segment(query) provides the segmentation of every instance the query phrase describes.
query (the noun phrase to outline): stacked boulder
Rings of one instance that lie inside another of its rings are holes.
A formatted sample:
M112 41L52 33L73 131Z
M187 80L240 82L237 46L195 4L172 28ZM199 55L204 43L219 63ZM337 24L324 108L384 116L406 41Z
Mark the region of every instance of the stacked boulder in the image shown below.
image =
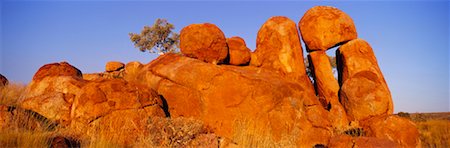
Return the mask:
M405 147L411 147L419 145L418 132L413 123L404 119L392 115L393 111L393 103L389 89L378 65L373 51L369 44L365 41L357 38L357 33L353 21L348 15L336 8L327 6L317 6L308 10L299 22L299 28L302 36L307 48L314 75L316 92L321 100L322 105L326 106L330 105L332 120L339 116L342 120L333 123L341 123L347 120L356 125L361 125L367 136L387 139ZM331 48L342 45L336 52L337 56L339 77L339 84L334 78L325 51ZM334 107L339 109L333 111ZM342 107L346 110L343 112Z
M116 79L103 79L87 80L79 70L67 63L55 63L45 65L38 70L19 102L23 108L32 110L60 124L77 127L89 127L96 123L109 126L113 130L126 130L124 134L130 136L129 141L135 140L135 132L147 132L141 120L150 116L175 118L180 117L189 117L200 120L216 134L242 147L234 138L244 131L249 135L239 137L261 137L278 142L288 141L304 147L324 146L347 147L359 146L364 147L391 146L414 147L419 145L418 131L412 122L392 115L393 105L391 96L372 49L366 41L357 38L356 29L352 19L348 15L334 7L318 6L308 10L297 25L287 17L278 16L270 18L264 23L258 32L256 50L252 53L241 37L226 38L223 32L215 25L207 23L190 25L182 29L180 36L180 46L182 55L170 53L161 56L145 65L138 62L132 62L125 64L118 62L111 62L107 64L105 73L124 73ZM337 52L339 79L335 80L326 50L339 46ZM313 74L314 86L307 75L298 28L306 45L306 49ZM357 134L348 134L355 130ZM290 146L291 143L280 146Z
M110 61L106 63L105 68L105 72L83 74L83 79L88 80L95 80L108 79L123 78L125 74L125 64L117 61Z

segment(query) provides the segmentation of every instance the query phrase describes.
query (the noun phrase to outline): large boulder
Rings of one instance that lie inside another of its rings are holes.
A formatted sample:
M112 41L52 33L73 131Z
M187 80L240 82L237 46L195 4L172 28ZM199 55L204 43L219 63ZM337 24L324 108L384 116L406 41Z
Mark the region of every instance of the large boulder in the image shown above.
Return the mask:
M87 134L95 135L98 128L117 134L119 131L124 134L121 144L125 143L129 143L136 140L137 132L145 132L145 124L148 118L153 116L160 117L165 117L166 115L163 109L163 103L159 96L152 90L147 87L126 81L122 79L100 79L93 81L89 81L81 79L81 73L79 70L67 63L53 63L45 65L39 69L31 83L27 86L23 96L22 95L18 102L21 108L31 110L41 115L50 120L63 125L68 126L72 129L81 129L79 132L83 134L87 131Z
M372 118L361 122L362 125L366 132L367 136L375 137L381 139L387 139L395 142L403 147L416 147L420 146L420 136L415 124L411 121L405 118L400 117L393 115L387 116L381 116Z
M6 86L8 83L8 81L6 77L0 74L0 86Z
M110 61L109 63L108 61L105 67L106 72L109 72L118 71L124 68L125 65L123 63L116 61Z
M58 63L55 63L47 64L43 66L37 71L33 77L32 81L36 81L37 82L45 78L46 77L65 76L68 76L77 79L82 79L82 74L80 70L74 67L68 63L66 62L62 62Z
M229 63L232 65L244 65L249 63L250 61L251 56L251 52L249 48L248 49L245 42L242 38L238 37L230 37L232 38L227 38L227 42L229 49L229 58L230 56Z
M347 14L340 10L334 7L326 6L317 6L308 10L301 19L299 23L299 27L303 40L305 43L308 51L325 50L347 41L357 38L357 34L355 26L353 20Z
M341 86L340 95L340 100L347 112L347 114L351 120L363 120L373 116L388 115L393 113L393 104L390 92L385 80L379 67L373 51L369 44L365 41L361 39L355 39L341 46L337 51L337 56L339 76L339 82Z
M34 111L53 121L56 121L62 123L67 123L70 121L70 117L71 107L75 97L76 96L81 94L81 88L86 82L82 79L82 75L81 71L66 62L59 63L55 63L47 64L41 67L35 74L32 81L28 85L25 90L24 94L18 101L21 107L25 109L29 109Z
M252 133L267 132L269 137L279 141L283 135L295 135L298 144L311 147L317 144L322 144L326 145L331 134L331 124L328 119L328 113L320 104L314 94L298 83L277 74L272 71L253 67L241 67L224 65L220 66L216 65L208 64L198 60L181 56L174 54L165 54L145 66L141 73L143 79L138 81L156 90L164 98L167 103L169 112L171 117L192 117L203 121L207 126L211 127L216 134L228 138L233 138L233 136L245 129L246 133Z
M275 16L277 17L272 17L265 22L258 32L257 36L256 49L251 59L251 65L254 66L272 70L280 75L285 76L301 84L305 85L305 89L310 89L312 92L312 85L306 73L306 70L304 62L303 53L296 25L293 21L286 17L280 16Z
M228 47L226 41L225 35L216 25L208 23L202 24L193 24L183 28L180 34L180 44L181 52L185 55L189 57L196 58L203 61L210 63L214 63L215 64L224 62L228 55Z
M329 59L325 51L317 51L311 52L308 56L312 71L314 80L314 85L316 92L323 107L330 111L330 119L334 124L335 129L341 131L346 130L349 122L345 110L342 105L339 101L339 97L338 93L340 88L338 82L334 76L332 72L332 67L330 63Z

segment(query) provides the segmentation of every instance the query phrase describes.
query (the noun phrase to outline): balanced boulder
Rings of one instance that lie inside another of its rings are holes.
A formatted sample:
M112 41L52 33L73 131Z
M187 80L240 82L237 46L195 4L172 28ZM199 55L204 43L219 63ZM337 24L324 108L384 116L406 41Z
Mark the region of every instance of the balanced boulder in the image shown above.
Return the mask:
M227 42L229 49L229 57L230 55L229 63L232 65L244 65L249 63L250 61L251 56L251 52L249 48L248 49L245 42L242 38L238 37L230 37L232 38L227 38Z
M299 23L299 27L303 40L305 43L308 51L326 50L335 46L341 43L357 38L357 34L355 26L353 21L350 16L338 9L334 7L328 6L317 6L308 10L301 19Z
M110 61L109 63L108 61L105 67L106 72L109 72L118 71L124 68L125 65L123 63L116 61Z
M6 77L0 74L0 86L6 86L8 83L8 81Z
M393 104L390 92L376 60L373 50L367 42L361 39L355 39L341 46L337 51L337 56L339 76L339 81L341 86L340 93L340 100L347 112L347 114L351 120L362 120L373 116L382 115L388 115L393 113Z
M193 24L183 28L180 34L180 44L181 52L185 55L189 57L196 58L206 62L215 64L224 62L228 55L228 47L226 41L225 35L216 25L208 23L202 24Z

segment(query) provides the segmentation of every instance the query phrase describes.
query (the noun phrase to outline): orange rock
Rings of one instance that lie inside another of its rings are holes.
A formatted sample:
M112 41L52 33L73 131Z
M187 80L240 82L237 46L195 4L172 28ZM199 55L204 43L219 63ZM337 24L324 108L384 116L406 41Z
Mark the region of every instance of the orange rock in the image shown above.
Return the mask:
M210 63L214 63L215 64L224 62L228 55L228 49L225 36L223 32L214 24L205 23L203 24L193 24L183 28L180 34L180 44L181 52L185 55L189 57L196 58L203 61Z
M352 137L345 135L341 135L331 138L330 142L328 146L329 147L348 148L352 147L357 148L370 148L389 147L398 147L398 145L392 141L385 139L376 138L372 137Z
M296 25L293 21L286 17L276 16L277 17L272 17L263 24L258 33L257 38L257 46L255 51L252 56L250 65L254 66L268 69L273 70L283 76L285 76L298 83L304 85L305 89L310 89L308 90L313 91L312 85L306 74L306 71L304 63L303 52L300 41Z
M354 24L353 20L345 13L338 9L334 7L326 6L315 6L307 11L301 19L299 23L299 28L303 39L306 45L308 51L323 50L324 51L337 45L344 42L357 38L357 33Z
M251 52L249 48L248 49L245 42L242 38L238 37L232 37L227 39L227 43L229 48L229 53L230 59L229 63L232 65L244 65L249 63L250 61L251 56Z
M81 88L81 93L76 97L72 106L71 116L72 120L78 120L83 121L86 123L92 122L93 120L106 115L114 111L122 110L135 109L143 108L149 106L153 106L158 108L163 105L157 94L148 89L144 87L127 82L121 79L112 79L110 80L93 81L88 83ZM159 112L155 112L154 116L165 116L164 112L161 108Z
M167 102L171 117L192 117L201 120L217 134L229 138L241 130L238 125L243 124L249 124L253 128L247 129L250 132L257 132L262 130L269 133L274 139L279 140L285 134L294 134L292 129L297 129L301 130L297 136L301 139L310 139L304 144L312 146L318 143L323 143L327 141L327 137L317 138L309 138L317 132L316 127L320 127L322 135L331 135L331 124L327 118L327 111L323 109L313 93L307 90L301 85L268 70L261 69L254 67L241 67L225 65L218 66L205 63L198 60L180 56L175 54L166 54L154 60L142 69L147 73L141 73L146 76L140 82L149 86L156 90ZM311 110L308 114L305 110Z
M77 124L88 125L94 120L99 119L117 111L128 110L136 110L147 114L140 118L145 118L149 116L166 116L162 108L163 104L158 95L153 91L145 87L128 82L122 79L101 79L93 81L88 81L81 79L78 75L69 75L71 71L78 71L81 75L81 72L67 63L63 64L54 63L45 65L36 73L35 78L26 88L24 94L18 101L22 108L31 110L36 112L52 121L55 121L64 125L75 123ZM48 75L45 77L38 77L43 74ZM57 70L63 70L59 74Z
M81 71L71 65L66 62L62 62L58 63L55 63L47 64L41 67L35 74L32 80L35 81L39 81L45 77L54 76L70 76L74 78L77 78L82 79L82 75Z
M374 54L372 49L368 43L361 39L355 39L343 45L337 50L338 68L341 88L340 93L340 100L347 112L347 114L351 120L363 120L373 116L384 115L388 115L393 113L393 104L390 92L383 76L379 68Z
M319 97L319 101L323 104L321 105L330 112L330 117L329 117L333 124L333 127L340 131L345 130L349 123L347 117L345 110L342 105L339 101L339 95L338 97L339 90L339 86L338 82L334 76L332 72L332 68L328 57L324 51L315 51L308 54L309 61L311 65L312 71L313 73L315 90Z
M363 121L362 125L367 132L367 136L370 136L382 139L388 139L395 142L403 147L420 147L420 136L415 124L411 121L405 118L403 118L393 115L389 115L391 116L386 116L376 117Z
M8 81L6 77L0 74L0 86L6 86L8 83Z
M109 63L108 61L105 67L106 72L109 72L118 71L124 68L125 65L123 63L116 61L110 61Z

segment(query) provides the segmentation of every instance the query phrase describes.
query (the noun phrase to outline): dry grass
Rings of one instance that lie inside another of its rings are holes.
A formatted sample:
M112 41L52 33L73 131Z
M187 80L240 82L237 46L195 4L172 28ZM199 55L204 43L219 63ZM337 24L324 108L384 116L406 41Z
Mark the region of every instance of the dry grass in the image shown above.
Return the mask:
M267 130L266 127L257 126L257 125L254 121L250 120L237 120L239 121L235 121L235 126L234 133L235 133L232 138L231 144L235 144L239 147L259 147L263 148L276 147L294 147L296 143L295 142L297 135L295 131L290 134L284 134L279 141L273 139L272 133L268 132L271 130Z
M450 121L448 120L435 120L431 119L423 122L418 122L416 123L420 133L420 137L422 142L422 147L432 147L443 148L450 147Z
M9 84L3 87L0 87L0 105L17 106L17 101L23 93L25 91L25 87L27 87L23 84L17 83L9 83Z

